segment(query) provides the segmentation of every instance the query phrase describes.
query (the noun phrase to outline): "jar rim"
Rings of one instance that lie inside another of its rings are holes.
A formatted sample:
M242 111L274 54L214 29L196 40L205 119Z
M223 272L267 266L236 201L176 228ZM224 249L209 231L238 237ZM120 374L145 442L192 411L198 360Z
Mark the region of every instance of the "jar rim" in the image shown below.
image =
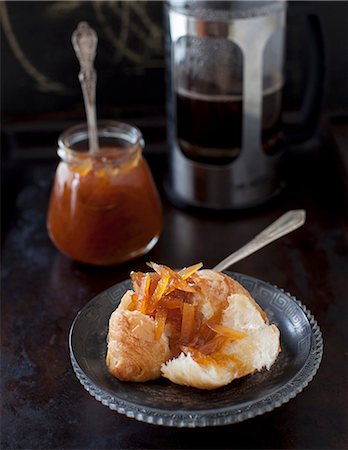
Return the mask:
M98 138L121 139L127 144L124 147L122 157L117 159L117 165L133 157L139 150L142 151L144 147L144 141L141 131L135 126L122 122L111 120L101 120L97 122L97 132ZM63 131L58 138L58 154L62 160L67 162L80 161L86 158L97 159L101 158L101 154L92 154L87 150L77 150L72 148L75 144L83 142L88 142L88 130L87 123L81 123L68 128ZM120 153L120 147L116 150ZM103 159L108 159L103 156ZM110 161L114 163L115 161Z

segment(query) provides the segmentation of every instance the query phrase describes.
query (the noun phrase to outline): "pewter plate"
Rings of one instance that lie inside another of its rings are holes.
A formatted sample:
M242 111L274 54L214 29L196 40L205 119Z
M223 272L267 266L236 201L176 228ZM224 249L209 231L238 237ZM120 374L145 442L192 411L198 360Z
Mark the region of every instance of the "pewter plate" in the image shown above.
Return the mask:
M258 279L237 273L225 272L244 286L265 311L271 323L275 323L280 330L282 351L269 371L265 370L234 381L225 387L210 391L205 391L177 385L163 378L145 383L121 382L109 374L105 363L107 334L109 317L116 307L125 291L131 287L130 280L119 283L96 296L79 312L70 329L69 341L70 353L73 368L78 378L87 391L100 402L117 412L144 422L160 425L182 427L198 427L231 424L268 412L290 400L303 390L313 378L319 367L323 351L322 336L318 325L310 311L291 295L278 288Z

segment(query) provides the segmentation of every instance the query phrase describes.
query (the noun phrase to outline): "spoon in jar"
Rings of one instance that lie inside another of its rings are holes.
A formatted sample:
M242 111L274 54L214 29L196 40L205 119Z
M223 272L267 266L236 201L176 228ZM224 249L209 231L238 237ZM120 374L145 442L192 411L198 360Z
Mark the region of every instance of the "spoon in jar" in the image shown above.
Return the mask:
M299 228L305 223L306 215L305 210L302 209L298 210L291 210L284 214L255 237L248 243L235 252L234 252L223 260L212 269L216 271L223 271L238 261L248 256L283 236Z
M98 40L96 32L89 26L87 22L80 22L72 35L72 44L80 64L79 80L81 84L83 95L87 120L90 154L96 154L99 149L97 129L96 110L96 84L97 76L93 65L96 54L96 51Z

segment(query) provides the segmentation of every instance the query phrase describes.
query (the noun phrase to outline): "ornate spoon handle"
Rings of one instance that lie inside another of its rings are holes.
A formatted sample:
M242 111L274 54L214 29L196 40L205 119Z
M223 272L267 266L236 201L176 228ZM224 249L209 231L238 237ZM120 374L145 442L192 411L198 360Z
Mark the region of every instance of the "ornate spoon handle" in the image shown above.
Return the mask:
M72 35L72 44L80 64L80 68L79 79L81 84L84 100L87 120L89 141L89 149L92 154L95 154L99 150L97 131L96 108L95 102L96 94L96 81L97 79L96 72L93 65L96 53L97 44L98 40L96 32L90 27L87 22L80 22L77 28Z
M227 257L213 268L213 270L222 271L238 261L246 257L279 238L295 230L304 224L306 215L305 210L291 210L284 214L249 242L241 248Z

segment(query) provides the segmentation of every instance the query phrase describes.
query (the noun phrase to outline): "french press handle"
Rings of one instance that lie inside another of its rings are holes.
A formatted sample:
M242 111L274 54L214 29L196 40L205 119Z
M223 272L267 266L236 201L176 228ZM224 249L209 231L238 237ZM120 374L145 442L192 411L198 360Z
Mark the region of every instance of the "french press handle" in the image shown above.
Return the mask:
M325 75L325 54L323 34L322 28L318 17L312 13L307 16L308 27L307 29L310 47L310 55L309 74L305 90L306 91L300 112L301 119L297 121L284 121L284 138L286 144L294 144L305 141L313 136L316 130L320 117L323 98Z

